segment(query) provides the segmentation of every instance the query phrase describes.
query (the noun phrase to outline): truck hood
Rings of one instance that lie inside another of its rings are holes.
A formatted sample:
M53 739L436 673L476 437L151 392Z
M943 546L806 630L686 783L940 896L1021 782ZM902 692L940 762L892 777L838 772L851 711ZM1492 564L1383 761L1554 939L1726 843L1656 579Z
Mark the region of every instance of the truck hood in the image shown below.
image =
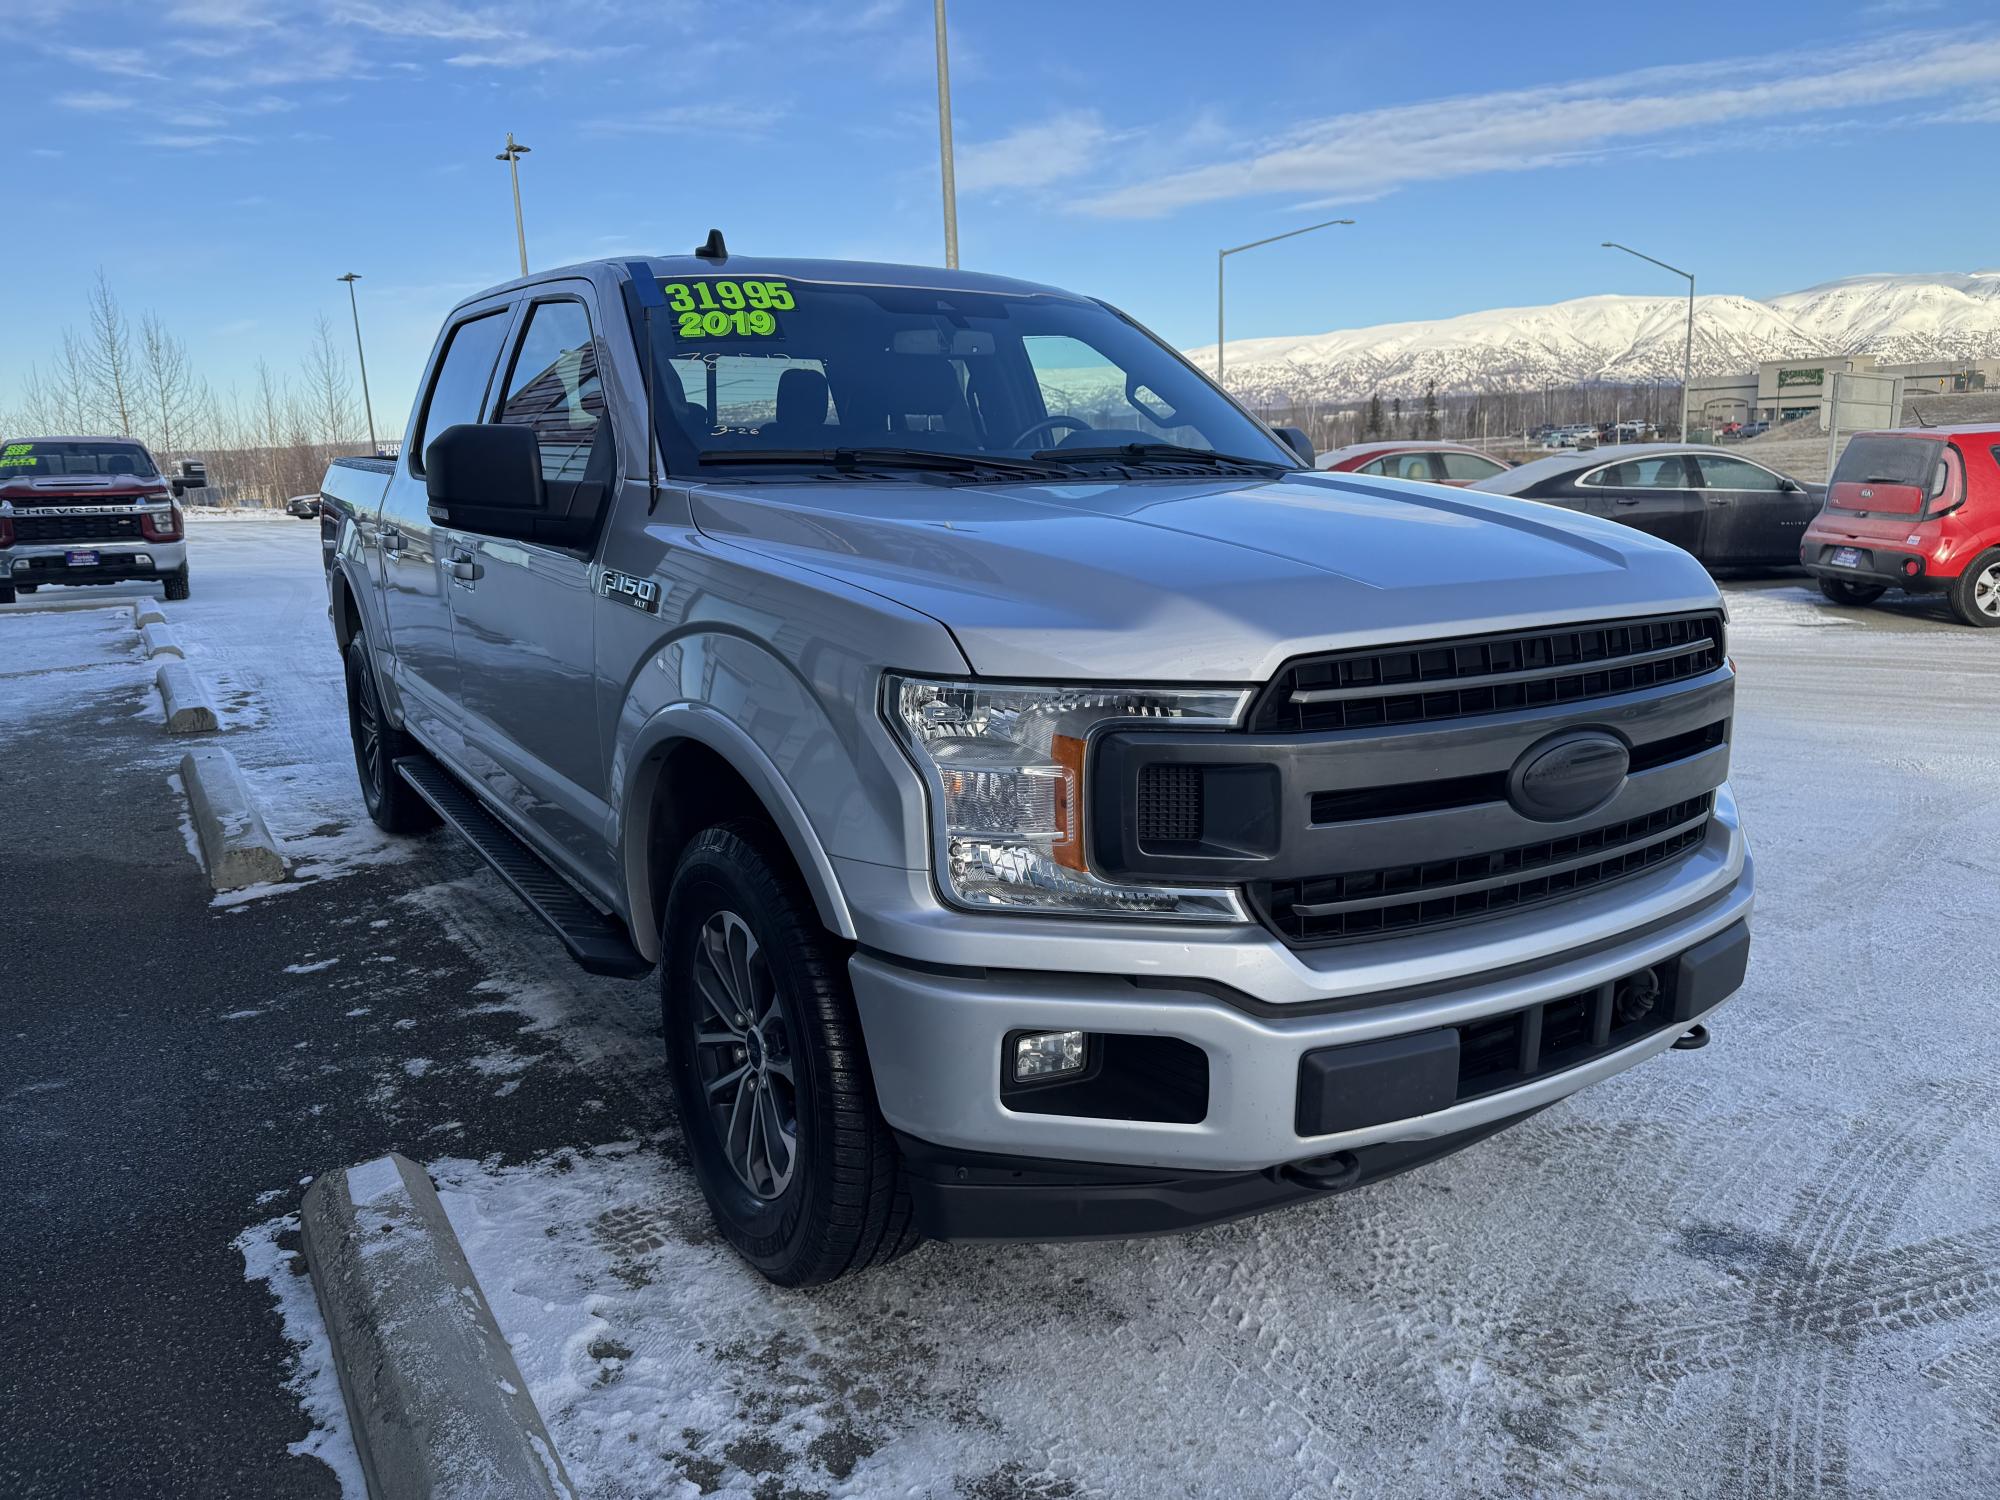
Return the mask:
M702 486L689 492L694 523L707 537L852 583L933 617L949 629L981 677L1251 683L1268 679L1286 659L1306 652L1551 623L1715 607L1719 594L1705 572L1685 551L1616 524L1527 501L1438 486L1331 474L1274 478L966 486L844 480Z

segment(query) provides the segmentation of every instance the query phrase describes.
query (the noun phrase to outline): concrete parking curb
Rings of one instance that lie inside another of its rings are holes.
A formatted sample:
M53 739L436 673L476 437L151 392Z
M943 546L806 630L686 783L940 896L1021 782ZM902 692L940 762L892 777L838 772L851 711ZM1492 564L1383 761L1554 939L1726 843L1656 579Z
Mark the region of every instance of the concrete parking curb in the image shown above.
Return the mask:
M574 1490L426 1173L398 1153L323 1175L307 1190L301 1213L303 1247L372 1500L453 1500L497 1496L576 1500Z
M158 669L156 680L166 714L166 728L169 733L177 735L214 732L219 726L217 713L204 688L183 659L177 657L163 659Z
M132 606L135 627L142 629L149 624L166 624L166 617L157 604L149 601L139 601Z
M218 891L235 890L251 885L283 881L290 875L233 755L224 748L211 746L188 751L180 761L180 775L212 888Z
M140 632L148 657L167 655L184 658L185 653L170 629L165 623L152 623L141 627Z

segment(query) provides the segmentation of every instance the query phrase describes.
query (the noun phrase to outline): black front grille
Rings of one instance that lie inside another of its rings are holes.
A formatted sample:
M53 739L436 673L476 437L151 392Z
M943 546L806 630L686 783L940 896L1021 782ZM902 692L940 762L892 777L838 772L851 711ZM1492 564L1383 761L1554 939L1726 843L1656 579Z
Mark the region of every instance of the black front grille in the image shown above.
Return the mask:
M1315 731L1426 723L1592 700L1703 676L1723 665L1723 626L1719 614L1695 614L1553 627L1384 648L1368 648L1301 660L1285 667L1260 699L1251 727L1264 731Z
M1254 884L1251 899L1272 928L1290 944L1306 946L1383 936L1473 920L1572 896L1683 857L1703 841L1712 809L1712 794L1705 793L1646 815L1546 841L1485 854L1349 872L1312 879Z
M1204 806L1204 785L1200 766L1191 765L1154 764L1145 766L1139 776L1136 811L1139 842L1144 846L1199 840L1202 834Z
M38 517L20 517L13 521L17 540L24 543L52 543L136 538L141 535L140 518L135 514L112 514L93 516Z

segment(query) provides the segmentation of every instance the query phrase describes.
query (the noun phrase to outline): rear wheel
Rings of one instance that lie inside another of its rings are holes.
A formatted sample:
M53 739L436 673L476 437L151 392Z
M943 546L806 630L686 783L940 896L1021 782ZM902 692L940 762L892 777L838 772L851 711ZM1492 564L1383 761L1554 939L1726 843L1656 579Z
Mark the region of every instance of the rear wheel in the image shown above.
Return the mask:
M14 585L15 591L21 595L30 595L36 593L41 585L32 584L18 584Z
M1951 610L1960 621L1971 626L1991 628L2000 625L2000 548L1994 548L1982 554L1966 567L1950 588L1947 597Z
M1861 583L1838 579L1819 578L1819 587L1825 598L1836 604L1858 606L1869 604L1880 598L1887 591L1884 585Z
M918 1241L895 1143L876 1106L871 1073L840 946L820 925L807 892L766 824L739 822L711 828L692 841L674 874L663 925L662 1008L670 1071L691 1161L719 1231L759 1272L782 1286L818 1284L904 1254Z
M188 599L190 594L190 585L188 567L184 564L178 571L167 576L164 582L164 598L169 601L182 601Z
M364 636L358 631L350 641L345 654L347 702L358 777L366 806L372 820L385 831L393 833L416 833L435 825L436 813L394 769L394 760L421 750L409 736L389 723L383 711Z

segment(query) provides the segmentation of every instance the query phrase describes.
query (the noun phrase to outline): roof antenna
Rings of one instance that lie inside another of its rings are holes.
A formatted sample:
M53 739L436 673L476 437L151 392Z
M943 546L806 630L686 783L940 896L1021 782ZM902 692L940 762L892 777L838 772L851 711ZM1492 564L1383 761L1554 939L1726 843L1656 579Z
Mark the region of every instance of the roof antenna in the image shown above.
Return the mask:
M716 228L711 228L704 243L694 251L696 257L725 262L728 257L728 251L722 232Z

